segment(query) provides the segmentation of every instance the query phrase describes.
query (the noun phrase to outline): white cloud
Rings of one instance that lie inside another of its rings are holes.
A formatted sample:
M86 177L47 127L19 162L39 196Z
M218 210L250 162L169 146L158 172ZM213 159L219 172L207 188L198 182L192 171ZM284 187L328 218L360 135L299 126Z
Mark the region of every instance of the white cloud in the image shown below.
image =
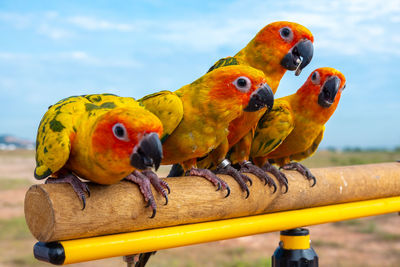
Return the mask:
M67 19L68 22L74 25L87 30L114 30L124 32L129 32L133 30L134 30L134 28L131 24L119 23L115 23L105 20L103 20L91 17L81 16L75 16Z
M0 21L6 22L6 23L10 24L17 29L23 29L28 28L31 24L33 18L31 14L23 14L8 12L0 12Z
M65 52L33 54L16 53L0 52L0 60L12 62L14 64L18 64L25 65L34 62L38 63L42 62L47 63L56 63L61 64L71 62L97 67L109 67L132 68L137 68L141 66L141 63L133 59L106 58L102 58L90 55L86 52L82 51L65 51Z
M55 59L66 60L72 60L80 63L97 67L114 67L133 68L141 67L140 63L132 59L125 59L105 58L101 58L90 55L83 51L72 51L68 52L62 52L51 56Z
M38 33L40 34L48 37L55 40L69 38L75 35L70 31L65 29L52 26L50 24L44 23L38 27L37 32Z
M367 1L338 1L330 2L306 0L300 2L296 0L288 4L274 4L257 1L247 1L241 0L228 5L224 8L213 13L200 16L154 21L140 22L140 26L135 26L137 21L130 22L131 28L141 28L161 42L165 42L174 50L188 49L203 52L214 52L222 47L226 48L239 49L249 41L259 29L271 22L279 20L295 21L309 28L314 34L316 47L322 50L344 55L363 55L371 52L378 53L400 53L397 47L397 41L400 35L396 21L400 22L397 18L400 11L400 1L394 0L382 2L377 0Z

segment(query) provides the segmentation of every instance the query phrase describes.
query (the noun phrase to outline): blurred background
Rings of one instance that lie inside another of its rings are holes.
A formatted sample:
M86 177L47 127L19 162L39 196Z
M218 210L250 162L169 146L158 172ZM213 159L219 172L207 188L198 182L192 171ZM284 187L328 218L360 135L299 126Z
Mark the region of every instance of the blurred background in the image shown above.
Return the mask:
M400 125L398 117L400 110L400 76L396 68L400 61L400 4L398 0L379 1L375 0L361 1L253 1L249 0L231 1L95 1L12 1L2 0L0 6L0 266L47 266L31 258L34 241L26 227L23 215L23 200L27 187L33 183L34 156L33 147L38 123L48 107L64 97L92 93L110 93L138 98L150 93L162 90L175 90L203 75L213 63L222 57L233 55L246 45L261 28L273 21L284 20L298 22L311 30L315 39L314 59L298 78L291 72L285 73L276 97L291 94L300 87L314 69L326 66L337 68L346 75L347 85L337 110L329 122L318 153L305 162L310 167L357 164L400 160ZM395 214L311 227L311 236L321 260L321 266L397 266L400 259L400 222ZM154 266L265 266L278 242L278 233L273 233L159 252L152 262ZM122 259L111 259L78 266L123 266Z

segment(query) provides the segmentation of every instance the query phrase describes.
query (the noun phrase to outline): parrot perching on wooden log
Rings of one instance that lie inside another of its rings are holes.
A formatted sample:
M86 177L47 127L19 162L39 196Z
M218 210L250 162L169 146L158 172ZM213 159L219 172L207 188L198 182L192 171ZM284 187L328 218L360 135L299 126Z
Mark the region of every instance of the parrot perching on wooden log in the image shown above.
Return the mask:
M271 112L263 116L260 120L256 129L253 141L251 147L251 158L256 165L269 170L270 161L275 163L284 169L289 170L295 169L301 173L309 180L313 180L313 186L317 180L307 168L298 162L314 154L323 137L325 125L336 109L346 82L344 75L336 69L325 67L314 70L303 85L294 94L277 99Z
M153 205L153 217L155 214L155 205L149 184L150 181L167 200L165 189L169 189L167 184L163 180L148 178L137 170L145 170L153 166L157 169L160 164L162 156L162 146L159 138L163 131L162 123L156 116L141 106L131 97L120 97L108 94L96 94L98 95L75 96L64 99L49 108L41 120L38 130L36 145L36 168L34 172L34 178L41 179L49 177L45 183L69 183L82 201L84 209L86 203L85 192L89 195L89 188L78 177L97 183L106 185L116 183L125 178L139 184L146 201Z
M230 191L226 183L209 170L197 168L197 158L204 156L217 147L224 150L225 155L228 149L227 139L229 123L246 111L255 112L266 107L271 110L273 103L273 94L266 81L264 74L260 71L245 65L232 65L209 72L190 84L186 85L174 92L163 91L145 97L139 100L143 106L158 116L164 125L164 133L162 138L163 150L162 164L175 164L180 163L187 174L205 177L220 188L226 189L228 196Z
M279 21L267 25L261 30L257 34L248 44L233 57L224 58L218 61L208 71L212 71L218 68L236 64L243 65L247 65L263 71L267 78L273 92L276 92L281 79L287 70L295 70L298 76L302 69L309 64L313 56L313 36L309 30L300 24L284 21ZM264 184L275 185L273 181L265 172L249 162L251 142L255 128L260 118L266 111L264 108L256 112L245 112L230 123L228 139L229 147L229 158L233 164L240 164L241 172L249 172L254 174L266 182ZM222 157L211 156L199 162L199 166L207 168L219 166L220 162L214 160ZM275 168L273 169L269 169L277 178L281 185L285 186L287 191L287 178ZM222 169L217 172L238 176L232 172L232 167L228 166L224 167L230 172L224 172ZM245 183L241 183L243 190L248 190ZM213 151L212 154L218 153L220 151ZM239 177L247 178L240 174Z

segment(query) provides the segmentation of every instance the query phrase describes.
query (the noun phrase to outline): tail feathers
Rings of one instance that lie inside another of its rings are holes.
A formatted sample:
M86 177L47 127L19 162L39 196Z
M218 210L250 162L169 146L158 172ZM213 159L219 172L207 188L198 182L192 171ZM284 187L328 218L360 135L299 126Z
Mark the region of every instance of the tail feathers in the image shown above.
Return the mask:
M34 177L39 180L43 179L47 177L52 174L52 171L47 166L43 165L36 167L34 173Z

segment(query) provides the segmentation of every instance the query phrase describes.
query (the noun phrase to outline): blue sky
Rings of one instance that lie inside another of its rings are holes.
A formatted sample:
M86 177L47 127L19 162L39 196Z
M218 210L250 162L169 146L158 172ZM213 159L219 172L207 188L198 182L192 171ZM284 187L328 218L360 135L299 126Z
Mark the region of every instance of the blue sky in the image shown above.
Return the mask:
M291 72L287 72L282 80L276 96L280 97L292 93L299 88L314 68L327 66L336 68L346 75L347 85L336 112L328 123L322 147L332 146L339 147L351 146L392 148L400 145L400 89L400 70L396 68L400 61L400 0L380 1L376 0L358 1L253 1L249 0L229 1L151 1L0 1L0 8L0 115L0 134L6 133L34 140L38 124L47 107L60 99L71 95L108 92L137 98L159 90L175 90L201 76L219 58L236 54L266 24L280 19L301 23L312 31L315 39L314 59L298 78Z

